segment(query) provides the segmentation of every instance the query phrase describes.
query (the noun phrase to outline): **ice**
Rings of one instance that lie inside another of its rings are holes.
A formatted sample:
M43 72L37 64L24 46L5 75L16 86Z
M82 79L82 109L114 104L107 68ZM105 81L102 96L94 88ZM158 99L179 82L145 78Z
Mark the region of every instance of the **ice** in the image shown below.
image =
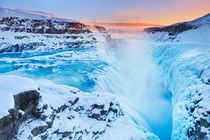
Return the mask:
M191 30L185 31L179 34L175 35L175 39L170 39L167 32L158 32L151 35L157 44L153 43L153 59L156 64L163 69L162 75L165 79L165 83L166 87L168 87L172 94L173 119L173 123L172 138L177 139L187 139L190 137L194 138L191 130L196 131L202 131L199 133L206 133L206 129L204 129L202 125L200 130L198 130L200 126L198 125L202 118L204 120L208 120L208 115L205 113L209 111L209 107L210 97L209 95L210 91L209 83L210 61L210 50L209 46L210 42L209 33L210 35L209 20L209 15L198 20L193 21L192 24L197 25L198 28ZM197 138L201 137L197 132ZM209 133L207 133L208 138Z

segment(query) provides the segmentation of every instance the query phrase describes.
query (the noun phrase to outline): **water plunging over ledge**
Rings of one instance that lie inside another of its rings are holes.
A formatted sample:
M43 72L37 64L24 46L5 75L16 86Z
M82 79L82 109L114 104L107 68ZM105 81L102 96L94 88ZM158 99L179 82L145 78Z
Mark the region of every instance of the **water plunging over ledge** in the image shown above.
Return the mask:
M140 125L144 124L145 126L162 139L169 139L171 134L172 122L172 110L170 100L170 93L164 85L161 76L161 72L153 63L151 59L150 49L146 41L140 41L140 38L134 38L117 42L118 47L112 48L105 46L101 46L97 48L85 49L71 49L67 50L38 53L22 53L0 54L0 63L1 67L0 72L2 74L13 74L36 79L42 78L43 79L49 79L58 84L63 84L75 87L81 90L91 92L95 91L102 92L109 92L115 94L118 99L135 122Z

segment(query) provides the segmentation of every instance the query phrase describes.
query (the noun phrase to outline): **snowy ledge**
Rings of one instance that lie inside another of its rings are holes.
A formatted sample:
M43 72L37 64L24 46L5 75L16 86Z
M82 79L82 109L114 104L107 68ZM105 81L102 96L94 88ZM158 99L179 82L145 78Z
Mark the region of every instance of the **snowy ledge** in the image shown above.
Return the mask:
M138 126L128 117L119 104L112 95L99 93L85 93L75 88L63 85L57 85L48 80L34 80L12 75L7 76L0 76L0 94L1 98L0 113L0 138L4 140L9 138L24 139L32 138L33 139L60 139L58 138L67 139L120 139L126 140L131 139L158 139L158 137L151 133L143 126Z

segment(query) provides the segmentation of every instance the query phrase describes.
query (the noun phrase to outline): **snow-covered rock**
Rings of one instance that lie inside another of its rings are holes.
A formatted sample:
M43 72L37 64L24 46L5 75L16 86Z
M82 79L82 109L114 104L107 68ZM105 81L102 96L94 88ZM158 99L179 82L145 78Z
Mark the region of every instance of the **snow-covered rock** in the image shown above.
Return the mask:
M112 95L99 93L85 93L75 88L63 85L57 85L48 80L36 80L36 81L23 77L8 75L10 76L0 76L0 81L5 81L0 83L1 90L0 95L1 97L13 99L14 100L7 100L11 105L4 105L1 101L1 108L4 112L0 112L0 140L14 139L23 140L29 139L33 140L54 139L56 140L61 139L82 139L86 140L99 139L112 139L114 140L119 139L123 140L138 139L159 139L155 135L151 133L143 126L136 125L126 114L121 107L119 103ZM4 113L7 109L10 113Z
M100 26L94 25L92 26L81 23L75 20L71 20L60 17L55 16L51 14L40 12L29 11L23 10L0 8L0 53L9 52L15 52L38 51L44 51L53 50L74 48L83 47L94 47L98 41L102 38L105 40L111 37L107 32L105 28Z
M148 35L152 38L150 41L155 41L153 44L153 56L154 60L162 69L165 82L169 89L172 94L173 118L173 122L172 139L210 139L210 36L210 14L207 15L196 20L190 22L180 23L165 27L157 27L144 30L152 34Z
M201 42L201 43L205 40L204 44L205 43L209 43L210 41L209 32L210 34L210 13L202 17L189 22L187 22L177 23L169 26L159 27L154 27L145 29L144 31L152 34L151 38L152 38L157 41L166 42Z

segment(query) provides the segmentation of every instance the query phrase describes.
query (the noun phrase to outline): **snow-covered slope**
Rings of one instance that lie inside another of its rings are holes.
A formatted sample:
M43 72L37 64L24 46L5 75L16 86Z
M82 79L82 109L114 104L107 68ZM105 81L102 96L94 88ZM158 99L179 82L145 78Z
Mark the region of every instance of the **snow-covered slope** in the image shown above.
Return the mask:
M158 139L154 134L150 133L147 129L140 125L138 126L131 120L121 107L120 105L112 95L99 93L86 93L72 87L61 85L57 85L48 80L34 80L17 76L8 75L10 76L0 76L0 97L4 99L6 104L1 103L0 122L0 139L2 140L13 139L24 140L29 139L33 140L50 139L72 139L76 140L81 139L87 140L96 139L100 139L104 140L111 139L115 140L118 139L124 140L135 139L149 139L153 140ZM11 82L14 84L11 86Z
M38 51L43 51L63 49L83 47L94 47L98 41L102 39L107 40L110 36L103 27L94 25L94 26L85 25L85 24L78 22L74 20L65 19L51 14L40 12L29 11L23 10L0 8L0 53L9 52L15 52Z
M169 90L172 94L173 118L173 124L172 139L210 139L210 36L210 14L207 15L196 20L190 22L180 23L165 27L161 27L151 28L144 30L150 33L149 37L153 38L150 41L154 42L153 47L153 57L155 62L161 67L163 71L163 75L165 79L165 84L168 86Z
M169 26L161 27L154 27L143 30L152 34L152 38L157 41L174 42L180 42L178 41L185 42L204 42L204 41L209 43L210 41L209 33L210 31L210 13L202 17L189 22L187 22L177 23Z

